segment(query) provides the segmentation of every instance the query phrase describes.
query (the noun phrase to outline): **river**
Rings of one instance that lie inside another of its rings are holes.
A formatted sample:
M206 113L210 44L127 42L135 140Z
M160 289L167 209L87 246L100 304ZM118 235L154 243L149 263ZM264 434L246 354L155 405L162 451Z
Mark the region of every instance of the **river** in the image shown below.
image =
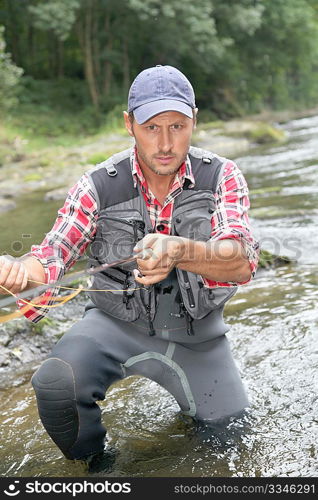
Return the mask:
M288 135L288 141L282 145L259 148L236 160L244 173L250 187L251 209L251 221L262 248L291 257L296 262L285 266L258 272L253 282L241 288L225 309L225 318L232 328L228 335L237 364L251 401L251 408L248 417L234 425L242 426L244 430L237 442L222 445L209 438L203 442L196 436L192 422L181 418L175 399L154 382L138 377L132 377L113 386L102 404L103 419L108 429L110 442L119 452L113 470L105 476L167 476L272 477L277 476L314 477L318 476L318 349L317 345L318 331L318 236L318 116L290 121L282 126ZM86 476L85 466L67 461L47 436L38 419L34 395L28 380L31 374L26 374L1 391L0 442L0 475L5 476Z

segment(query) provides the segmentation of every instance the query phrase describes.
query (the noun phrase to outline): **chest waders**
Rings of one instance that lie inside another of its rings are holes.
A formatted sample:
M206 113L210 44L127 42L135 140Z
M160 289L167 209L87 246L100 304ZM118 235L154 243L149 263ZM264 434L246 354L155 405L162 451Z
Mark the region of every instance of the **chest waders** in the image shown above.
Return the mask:
M229 328L223 321L223 306L236 291L236 287L206 288L200 275L176 269L164 280L153 286L134 291L136 285L132 273L135 262L111 269L94 276L93 289L116 290L112 292L92 292L83 317L55 345L50 356L32 377L32 383L35 390L40 418L48 433L67 458L81 458L103 450L106 431L102 424L100 408L96 402L104 399L106 391L112 383L130 375L142 375L160 384L173 395L184 413L201 422L215 422L225 417L236 414L248 406L248 401L225 335ZM130 149L114 156L90 171L90 179L98 204L99 214L96 235L90 246L90 265L98 265L130 257L136 243L153 230L145 202L139 188L134 188L130 165ZM211 236L211 218L216 205L214 195L223 172L224 159L196 148L190 148L189 152L195 183L192 189L186 182L184 188L175 199L172 221L172 234L206 242Z

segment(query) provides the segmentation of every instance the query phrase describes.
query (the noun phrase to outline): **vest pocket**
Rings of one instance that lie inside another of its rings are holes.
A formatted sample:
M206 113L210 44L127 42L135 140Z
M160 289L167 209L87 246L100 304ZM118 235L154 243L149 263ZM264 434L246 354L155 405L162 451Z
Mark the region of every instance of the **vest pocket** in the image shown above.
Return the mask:
M223 306L237 291L237 287L216 287L211 289L204 286L204 283L201 276L187 271L187 280L184 279L183 272L177 268L177 272L179 279L180 290L182 295L184 304L190 315L194 319L202 319L211 312ZM189 300L189 287L191 287L192 294L194 301Z
M223 306L237 291L237 286L229 287L219 287L209 288L204 285L201 276L198 276L199 280L200 287L199 296L199 300L201 303L203 308L207 308L211 311L219 308Z
M211 236L212 227L211 222L212 215L215 209L215 203L213 195L210 192L207 197L207 193L201 191L199 192L192 192L190 196L178 203L173 215L173 222L174 234L198 241L207 241Z
M108 213L104 213L99 217L96 235L94 241L91 245L91 249L92 255L100 264L113 262L131 257L133 253L133 249L137 242L143 238L145 234L145 224L140 213L136 210L127 211L115 210ZM133 269L136 263L133 262L122 266L125 269Z
M91 299L97 307L112 316L125 321L134 321L139 318L141 311L137 299L135 289L138 287L133 278L130 279L127 277L123 280L118 271L111 270L107 270L107 275L104 273L99 273L95 275L93 280L92 289L105 290L105 292L98 291L94 292L94 291L89 292Z

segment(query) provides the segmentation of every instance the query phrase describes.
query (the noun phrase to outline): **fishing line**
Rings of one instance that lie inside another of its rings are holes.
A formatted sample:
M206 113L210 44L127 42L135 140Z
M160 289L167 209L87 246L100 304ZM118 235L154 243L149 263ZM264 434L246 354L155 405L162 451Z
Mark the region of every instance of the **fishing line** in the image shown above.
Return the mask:
M0 285L0 289L1 288L8 294L9 294L17 300L26 304L32 306L39 308L53 308L61 306L81 292L112 292L127 291L124 289L96 289L84 288L81 286L77 288L71 287L59 286L59 288L69 290L75 290L74 294L70 294L65 297L50 297L49 300L52 301L60 301L60 304L50 305L41 305L35 302L29 301L21 298L16 294L15 294L2 285ZM28 281L36 283L40 285L45 285L45 283L33 280L28 280ZM129 291L135 291L141 289L141 287L136 288L129 288ZM56 285L52 284L53 289Z
M55 283L49 284L30 279L27 281L37 284L38 286L27 291L25 290L20 293L20 296L12 292L2 285L0 286L7 294L12 296L12 298L0 300L0 309L11 303L14 299L25 304L19 311L0 316L0 323L3 323L17 317L21 316L33 307L46 309L50 308L54 308L62 306L67 302L82 292L127 292L128 288L122 289L99 289L85 288L81 285L77 288L64 286L58 281ZM106 263L94 268L90 268L85 272L79 272L74 274L72 279L87 277L111 267L132 262L143 255L142 252L125 259L118 260L109 264ZM61 289L70 290L75 290L75 292L64 297L58 297L51 296L47 297L48 301L53 302L60 302L57 304L42 304L38 302L45 300L45 296L38 296L33 301L24 299L23 297L34 296L36 292L45 291L57 287ZM140 287L130 288L129 287L129 292L139 290L145 287ZM71 281L72 277L68 277L67 281Z

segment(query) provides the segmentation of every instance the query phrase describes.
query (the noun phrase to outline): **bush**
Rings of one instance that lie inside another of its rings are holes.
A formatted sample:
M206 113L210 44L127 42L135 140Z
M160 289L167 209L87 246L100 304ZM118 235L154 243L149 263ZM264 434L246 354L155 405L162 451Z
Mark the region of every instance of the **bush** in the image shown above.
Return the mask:
M6 110L12 107L17 103L18 85L21 76L23 72L23 70L15 65L11 60L11 55L5 52L6 46L4 38L4 27L0 25L0 111Z
M277 142L281 142L285 140L285 134L283 130L280 130L268 124L264 123L259 125L254 129L247 133L247 136L252 140L260 144L268 144Z
M33 105L41 105L53 109L57 109L63 111L76 112L90 105L90 99L87 91L87 87L84 81L79 79L63 78L56 80L45 79L47 80L35 79L30 76L25 76L21 78L21 87L22 91L20 101L22 104Z

